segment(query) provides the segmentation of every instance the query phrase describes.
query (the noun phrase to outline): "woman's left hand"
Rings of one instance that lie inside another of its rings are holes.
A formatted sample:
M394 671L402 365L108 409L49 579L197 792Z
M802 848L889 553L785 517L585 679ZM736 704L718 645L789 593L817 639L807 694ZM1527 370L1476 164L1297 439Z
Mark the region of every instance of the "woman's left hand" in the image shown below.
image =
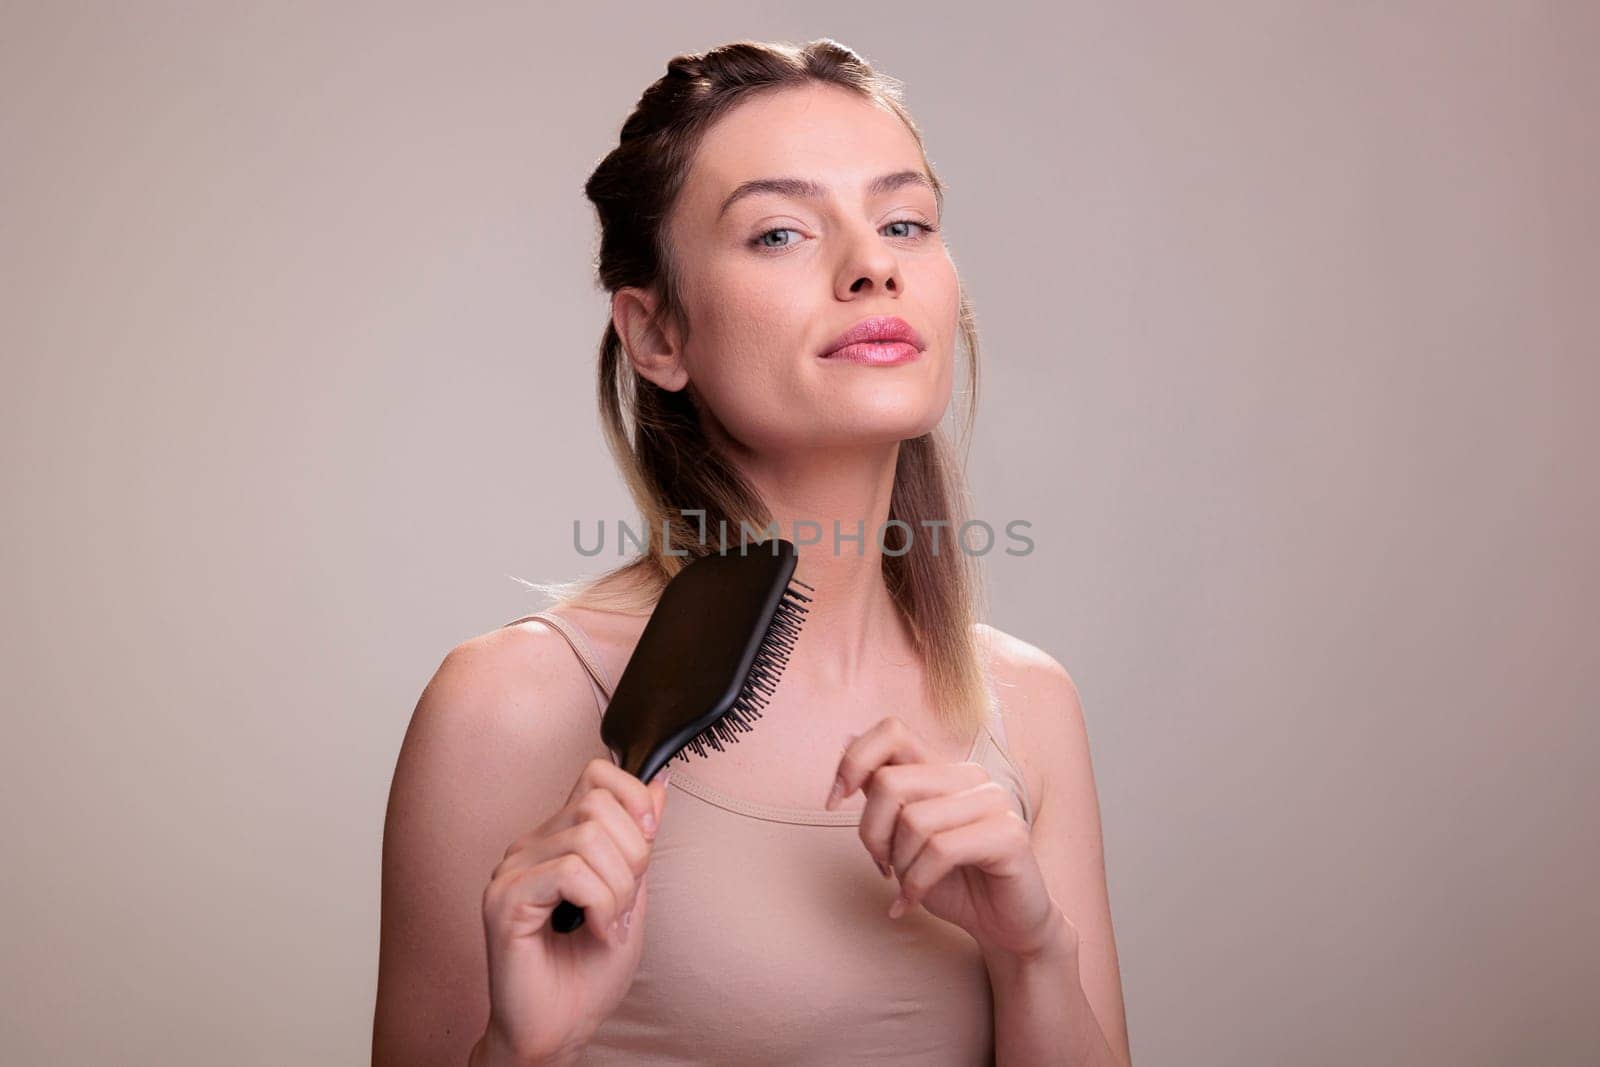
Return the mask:
M1076 931L1053 901L1032 848L1030 828L1013 807L1010 795L978 763L928 763L926 742L898 717L888 716L845 746L835 787L825 806L830 810L860 787L866 799L858 834L872 858L900 880L901 898L889 912L893 919L920 903L928 912L969 932L985 951L1031 956L1054 946L1058 937L1069 947L1076 944Z

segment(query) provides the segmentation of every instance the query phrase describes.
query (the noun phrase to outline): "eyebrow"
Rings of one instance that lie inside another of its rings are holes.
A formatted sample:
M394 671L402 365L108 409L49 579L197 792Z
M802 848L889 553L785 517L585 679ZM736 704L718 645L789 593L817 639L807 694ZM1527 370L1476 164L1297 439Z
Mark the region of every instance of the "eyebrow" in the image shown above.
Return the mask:
M828 192L824 185L807 179L780 177L755 179L744 182L734 189L723 202L717 215L720 220L737 201L747 197L762 194L775 194L801 199L820 199ZM929 177L923 171L908 169L879 176L867 184L866 193L870 198L909 185L920 185L933 192L942 213L942 195Z

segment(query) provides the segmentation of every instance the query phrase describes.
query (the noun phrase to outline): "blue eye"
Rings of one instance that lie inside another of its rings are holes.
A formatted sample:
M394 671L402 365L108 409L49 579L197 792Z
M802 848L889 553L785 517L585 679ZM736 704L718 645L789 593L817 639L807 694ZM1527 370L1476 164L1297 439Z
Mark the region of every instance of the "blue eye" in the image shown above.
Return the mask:
M798 233L798 231L791 228L777 228L762 232L750 243L762 248L781 248L788 247L788 243L777 245L769 244L764 242L764 238L774 234L789 233Z
M770 244L765 239L774 234L799 233L794 228L772 228L759 234L749 242L751 246L767 251L783 250L795 242L787 242L780 244ZM887 229L892 226L910 225L920 227L923 235L937 231L937 227L920 219L910 218L901 218L888 223L882 228ZM890 236L908 238L915 236L910 234L894 234Z
M920 227L924 233L932 233L936 228L929 224L917 219L906 218L893 221L885 226L910 225Z

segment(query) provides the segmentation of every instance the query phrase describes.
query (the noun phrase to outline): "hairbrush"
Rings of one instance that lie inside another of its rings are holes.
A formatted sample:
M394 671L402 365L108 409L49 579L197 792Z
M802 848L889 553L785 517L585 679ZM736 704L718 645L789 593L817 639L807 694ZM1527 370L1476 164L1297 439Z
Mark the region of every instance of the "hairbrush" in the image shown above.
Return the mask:
M684 750L706 757L708 747L719 752L750 730L774 692L805 619L814 588L792 577L799 559L792 541L777 538L694 559L668 581L602 715L601 736L621 768L647 783L674 757L689 762ZM556 932L570 932L583 924L584 914L580 907L562 898L550 919Z

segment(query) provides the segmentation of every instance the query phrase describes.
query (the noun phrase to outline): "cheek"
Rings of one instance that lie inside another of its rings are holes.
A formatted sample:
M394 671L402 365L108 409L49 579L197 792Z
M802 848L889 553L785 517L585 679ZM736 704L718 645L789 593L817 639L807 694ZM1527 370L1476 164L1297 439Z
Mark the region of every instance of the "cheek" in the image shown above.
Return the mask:
M794 299L784 291L753 287L745 277L739 283L708 287L694 319L696 326L687 357L691 378L714 416L737 439L753 447L765 441L770 443L776 432L792 422L797 408L810 404L802 360L816 330L802 311L786 301Z
M935 427L952 400L959 312L959 279L947 255L907 265L907 293L923 320L935 324L925 364L913 375L885 375L881 382L868 373L821 367L810 350L823 332L813 320L816 307L828 305L826 296L805 300L806 289L778 272L747 268L701 275L691 314L696 327L687 357L691 379L711 413L733 438L753 449L802 447L856 437L873 440L912 437Z

